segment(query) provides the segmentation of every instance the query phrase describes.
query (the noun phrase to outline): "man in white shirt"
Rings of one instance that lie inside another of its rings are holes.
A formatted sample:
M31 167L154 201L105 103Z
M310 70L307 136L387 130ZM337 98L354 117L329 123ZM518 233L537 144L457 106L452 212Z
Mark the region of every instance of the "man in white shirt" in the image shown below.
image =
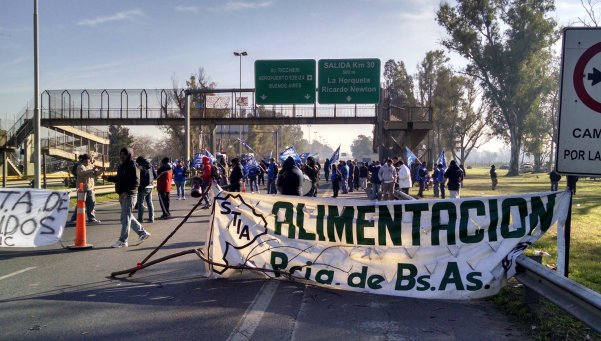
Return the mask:
M409 190L412 186L411 176L410 169L406 166L402 160L400 160L399 163L398 179L399 187L403 193L408 194L409 194Z

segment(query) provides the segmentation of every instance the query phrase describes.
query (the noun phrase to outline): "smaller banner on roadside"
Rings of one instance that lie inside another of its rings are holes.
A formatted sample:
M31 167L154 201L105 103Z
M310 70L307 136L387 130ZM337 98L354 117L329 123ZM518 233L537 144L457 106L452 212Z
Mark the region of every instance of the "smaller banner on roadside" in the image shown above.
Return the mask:
M67 218L69 206L69 191L58 191L14 188L16 189L0 189L0 247L33 247L50 245L58 242L62 236Z

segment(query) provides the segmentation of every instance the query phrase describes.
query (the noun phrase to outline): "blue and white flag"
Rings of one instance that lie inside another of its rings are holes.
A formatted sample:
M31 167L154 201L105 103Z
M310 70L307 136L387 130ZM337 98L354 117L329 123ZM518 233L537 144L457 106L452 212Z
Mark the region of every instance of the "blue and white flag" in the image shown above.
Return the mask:
M253 153L255 153L255 152L247 143L243 141L239 138L236 139L240 142L238 143L240 143L246 148Z
M216 159L214 155L209 152L209 151L205 149L203 154L210 159L211 163L211 164L216 161Z
M339 146L336 150L332 155L330 159L330 164L333 164L338 161L339 157L340 149L340 144Z
M310 154L311 153L302 153L300 156L301 161L304 163L305 163Z
M194 156L192 164L193 167L198 169L199 168L200 168L202 164L202 160L203 154L201 153L195 153Z
M437 165L440 164L442 164L443 169L446 169L447 167L447 165L444 150L442 150L439 156L437 161Z
M407 147L405 147L407 155L407 164L409 167L410 169L411 164L417 160L417 156Z
M295 161L296 162L300 162L301 160L294 147L292 146L288 146L283 152L279 154L279 158L281 161L285 161L290 155Z

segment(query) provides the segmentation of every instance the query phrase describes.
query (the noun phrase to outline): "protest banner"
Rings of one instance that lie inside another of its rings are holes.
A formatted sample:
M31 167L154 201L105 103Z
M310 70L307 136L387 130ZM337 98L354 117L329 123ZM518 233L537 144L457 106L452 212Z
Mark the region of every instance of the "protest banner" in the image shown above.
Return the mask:
M0 247L32 247L50 245L59 241L61 237L66 223L69 203L69 191L58 191L27 189L16 189L0 189Z
M521 195L439 200L399 201L373 201L262 195L220 192L216 197L208 239L207 254L210 260L221 265L214 265L209 269L213 275L227 277L237 272L229 266L247 266L251 268L275 270L270 276L281 277L282 273L291 274L292 278L308 281L313 284L339 289L408 297L443 299L474 299L496 294L515 270L514 258L556 224L560 227L565 223L570 199L570 192L552 192Z

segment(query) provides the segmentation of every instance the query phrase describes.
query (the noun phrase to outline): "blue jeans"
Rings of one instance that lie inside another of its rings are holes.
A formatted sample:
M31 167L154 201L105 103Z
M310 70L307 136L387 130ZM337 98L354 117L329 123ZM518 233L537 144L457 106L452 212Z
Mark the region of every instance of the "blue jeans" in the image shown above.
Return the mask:
M267 190L267 194L277 194L276 183L276 179L268 179Z
M185 180L183 181L175 181L178 199L180 197L185 197Z
M259 188L257 182L257 178L255 177L249 177L250 186L250 190L251 192L255 192L259 193Z
M380 190L381 184L372 183L372 188L371 199L374 200L379 200L380 198Z
M88 190L87 192L86 190L85 209L85 210L88 222L89 221L95 220L95 195L93 190ZM77 213L77 209L76 207L71 218L71 222L76 220Z
M150 220L154 220L154 209L152 199L152 195L153 187L148 187L143 189L138 192L137 200L138 212L138 216L137 220L141 222L143 220L144 210L144 206L143 204L145 201L148 208L149 218Z
M123 242L127 242L128 240L130 227L140 236L146 234L146 232L139 222L133 215L134 199L132 195L127 195L127 197L123 199L120 199L121 213L120 219L121 225L121 232L119 240Z

